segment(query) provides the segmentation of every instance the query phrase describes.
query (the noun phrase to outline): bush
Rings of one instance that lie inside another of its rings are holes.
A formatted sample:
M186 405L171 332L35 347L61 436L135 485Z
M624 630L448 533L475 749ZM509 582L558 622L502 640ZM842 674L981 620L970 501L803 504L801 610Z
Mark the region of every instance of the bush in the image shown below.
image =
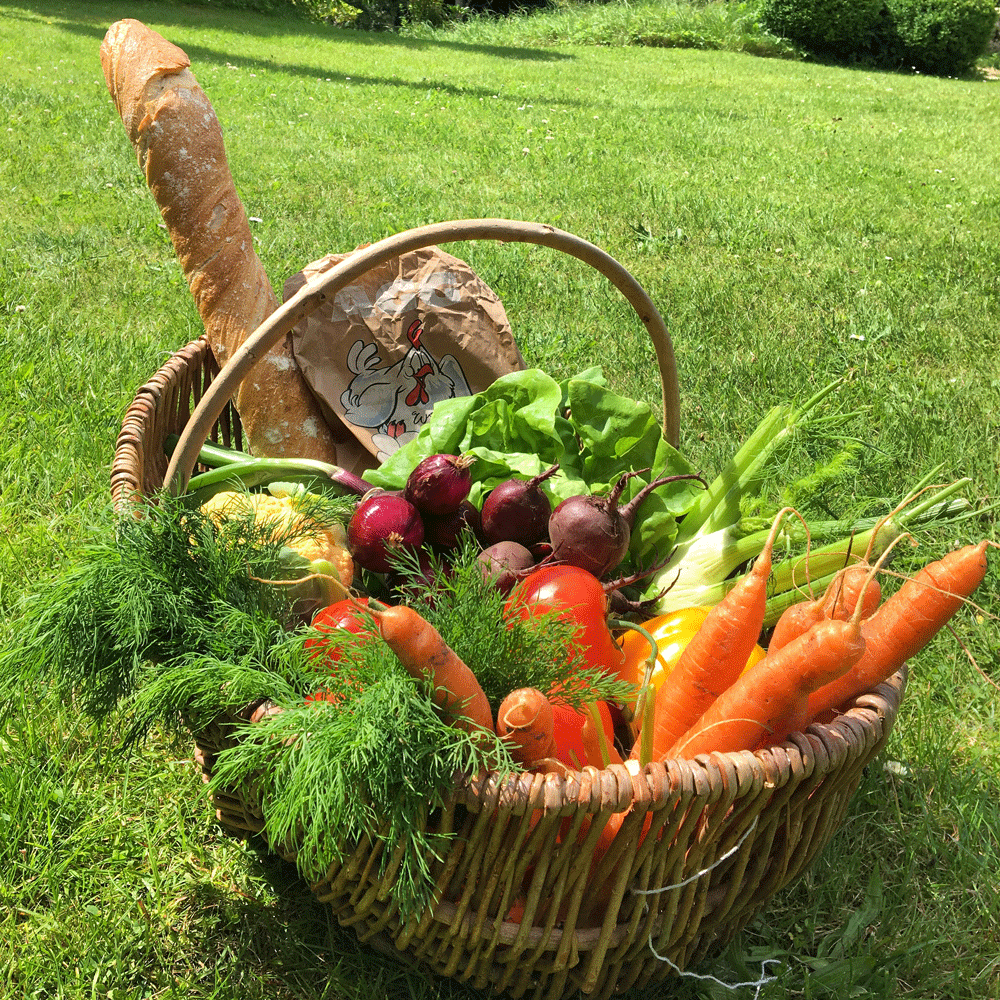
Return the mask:
M979 57L985 54L997 21L997 13L992 0L885 0L894 34L898 38L904 64L930 74L959 76L971 70Z
M760 11L761 23L769 32L789 40L817 54L828 54L840 57L854 57L874 51L879 47L883 21L884 0L762 0Z
M214 7L247 11L245 12L279 15L289 14L301 18L315 17L317 8L322 7L322 0L185 0L185 2L197 3L198 6Z

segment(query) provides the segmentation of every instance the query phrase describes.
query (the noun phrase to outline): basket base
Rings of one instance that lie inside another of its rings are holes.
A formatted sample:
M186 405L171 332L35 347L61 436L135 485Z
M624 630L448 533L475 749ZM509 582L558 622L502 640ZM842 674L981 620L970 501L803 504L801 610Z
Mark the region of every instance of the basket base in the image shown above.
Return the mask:
M311 889L343 925L380 953L405 965L518 998L566 1000L581 993L603 1000L626 989L660 982L721 951L776 893L803 874L841 824L864 768L885 745L905 687L906 668L873 692L859 698L835 720L792 735L784 744L753 753L717 754L651 765L635 780L623 767L583 771L569 776L521 774L502 779L496 775L456 788L451 802L428 818L428 831L450 834L449 849L431 866L437 887L437 904L412 919L402 919L393 894L395 868L384 843L376 839L357 843ZM212 795L220 824L231 834L267 841L263 812L251 789L214 789ZM256 703L198 733L195 755L207 782L219 753L236 742L241 725L260 704ZM604 823L614 811L626 814L606 855L593 854ZM292 850L274 851L294 863Z

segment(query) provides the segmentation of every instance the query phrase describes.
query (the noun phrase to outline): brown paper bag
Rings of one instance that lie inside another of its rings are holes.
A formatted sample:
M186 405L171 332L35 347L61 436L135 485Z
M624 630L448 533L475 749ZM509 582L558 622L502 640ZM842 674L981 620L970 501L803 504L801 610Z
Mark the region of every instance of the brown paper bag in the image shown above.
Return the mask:
M466 263L432 246L403 255L366 273L298 324L292 332L293 354L329 422L341 419L366 451L354 464L370 466L382 461L417 435L437 401L482 391L498 377L525 368L500 300ZM286 300L311 278L343 260L348 255L330 255L309 265L284 284Z

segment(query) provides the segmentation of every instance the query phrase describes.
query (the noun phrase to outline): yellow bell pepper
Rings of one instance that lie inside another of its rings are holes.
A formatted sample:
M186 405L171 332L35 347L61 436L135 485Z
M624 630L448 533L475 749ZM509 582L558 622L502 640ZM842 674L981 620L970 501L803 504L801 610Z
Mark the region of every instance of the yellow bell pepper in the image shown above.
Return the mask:
M701 626L711 609L708 605L675 610L640 624L650 634L656 643L658 652L651 679L658 691L669 676L684 649ZM624 665L619 676L637 686L642 683L650 652L649 642L641 633L630 629L625 632L621 643L624 654ZM748 659L745 669L762 659L766 651L757 644Z

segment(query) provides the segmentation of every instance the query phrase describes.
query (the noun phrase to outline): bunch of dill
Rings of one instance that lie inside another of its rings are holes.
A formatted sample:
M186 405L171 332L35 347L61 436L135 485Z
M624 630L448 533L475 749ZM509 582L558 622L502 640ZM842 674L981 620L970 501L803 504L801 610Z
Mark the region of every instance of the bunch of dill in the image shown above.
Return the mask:
M214 787L251 786L263 807L266 835L272 844L294 844L301 872L313 881L342 859L345 847L367 837L383 842L382 872L395 852L398 864L393 891L403 915L426 907L433 891L432 862L447 846L448 836L435 832L427 817L445 802L460 776L514 768L505 744L493 734L474 735L450 723L434 705L429 684L416 683L379 636L372 618L366 635L329 634L297 621L285 590L263 582L280 575L281 548L288 539L253 520L252 512L217 524L182 501L162 495L129 515L113 515L78 561L33 591L15 628L14 645L0 657L0 684L43 689L47 684L99 721L120 709L128 721L125 746L140 742L154 724L181 736L264 696L279 705L281 712L241 728L235 746L220 753L213 774ZM574 639L574 626L556 613L524 620L506 615L506 597L483 579L471 537L448 563L432 559L428 579L403 594L477 675L495 711L505 695L517 687L559 688L568 703L628 697L632 688L587 665Z
M366 836L382 842L380 873L395 854L394 896L403 916L418 912L430 902L433 889L432 862L446 850L450 836L437 832L427 818L445 803L457 780L485 769L504 772L515 768L505 743L491 734L471 733L452 724L434 707L430 687L414 681L378 636L375 621L369 619L367 636L322 635L331 656L323 673L314 674L318 699L292 698L282 704L282 711L248 728L237 745L220 753L212 778L216 788L252 782L262 804L267 834L273 843L294 843L299 868L314 881L343 858L344 848ZM471 539L447 562L434 559L423 567L423 582L407 589L407 599L475 673L494 708L514 688L534 685L547 692L558 685L571 705L596 698L622 698L634 693L631 687L584 663L574 639L574 626L556 613L522 621L507 614L506 597L483 579ZM288 640L283 651L291 657L316 635L310 629ZM417 557L399 553L400 568L416 569ZM182 687L192 689L190 676Z
M209 657L234 667L272 670L272 650L284 637L286 624L294 617L288 594L262 581L280 577L282 550L292 535L315 530L344 507L342 502L325 498L322 505L303 508L303 528L282 530L256 522L250 509L218 525L183 498L158 495L124 512L109 511L93 528L93 539L72 561L35 585L23 601L7 648L0 655L0 690L44 690L50 686L59 696L74 697L84 713L101 721L159 672L184 657Z

